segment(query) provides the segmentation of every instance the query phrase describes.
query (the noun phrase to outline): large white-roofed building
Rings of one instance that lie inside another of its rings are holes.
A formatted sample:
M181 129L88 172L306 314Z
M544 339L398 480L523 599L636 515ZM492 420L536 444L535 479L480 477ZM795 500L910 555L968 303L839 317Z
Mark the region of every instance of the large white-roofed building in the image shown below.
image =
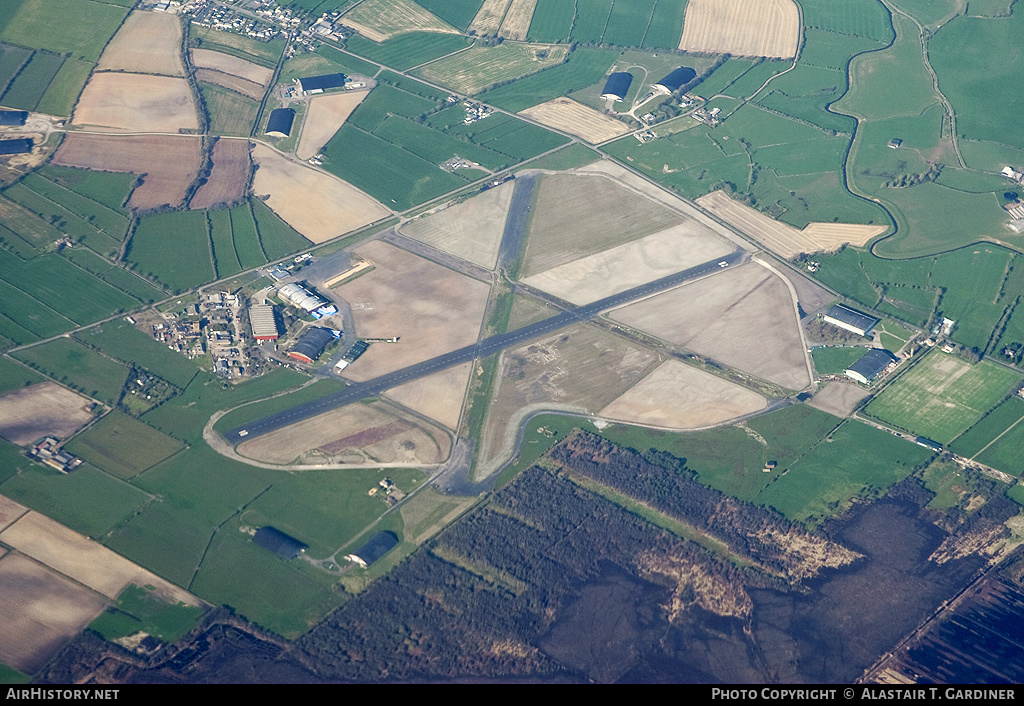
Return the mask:
M278 289L278 294L281 299L307 312L315 318L319 318L337 313L337 307L328 300L299 283L288 283Z

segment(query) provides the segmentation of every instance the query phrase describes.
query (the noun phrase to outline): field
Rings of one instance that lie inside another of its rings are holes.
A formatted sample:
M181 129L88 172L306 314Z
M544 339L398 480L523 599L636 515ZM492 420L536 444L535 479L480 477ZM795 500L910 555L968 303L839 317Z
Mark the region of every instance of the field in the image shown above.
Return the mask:
M181 58L181 45L182 41L181 26L176 16L167 13L136 11L129 15L120 29L105 48L95 69L102 71L109 70L177 76L184 76L184 69Z
M568 98L560 97L519 112L519 114L529 117L547 126L573 134L593 144L604 142L630 132L631 128L621 121Z
M511 202L514 184L507 183L440 211L426 214L403 225L400 231L403 235L489 269L495 267L504 230L508 209Z
M346 48L354 53L397 70L403 71L470 46L470 42L467 38L457 35L418 31L410 34L404 34L382 43L375 42L358 35L353 35L346 40Z
M615 61L618 55L615 51L592 49L577 49L570 53L567 61L563 64L503 86L489 90L479 97L486 102L511 112L516 112L587 87L602 81L608 69Z
M668 360L599 412L600 417L620 422L680 430L712 427L737 417L759 411L766 406L765 398L754 392L699 369L674 360Z
M471 35L496 35L509 6L511 0L484 0L466 31Z
M374 65L348 54L344 54L324 43L314 52L301 52L286 60L281 69L278 80L279 83L290 83L296 78L333 73L342 73L347 75L360 74L374 77L380 69Z
M538 0L513 0L503 19L498 35L504 38L517 41L522 41L526 39Z
M356 30L372 41L382 42L400 34L419 32L457 33L458 30L410 0L366 0L342 16L341 23Z
M76 185L60 168L49 167L28 175L22 180L21 184L81 219L87 221L91 228L101 232L117 243L122 241L128 227L127 213L119 207L128 198L129 186L123 182L130 180L124 177L108 178L115 193L109 200L117 205L110 207L89 196L85 190L81 192L73 190ZM84 236L86 244L90 242L89 236ZM73 175L81 176L80 172ZM119 186L114 182L121 182Z
M830 346L826 347L815 347L811 351L815 369L819 375L840 375L858 360L866 354L869 348L860 346Z
M951 451L966 458L972 459L984 450L992 445L995 440L1005 434L1019 422L1024 416L1024 400L1017 396L1011 396L964 433L958 436L949 446Z
M0 396L0 435L18 445L26 446L46 435L53 435L63 440L69 437L92 418L92 414L84 409L88 400L51 382L44 382Z
M190 24L190 46L218 52L231 55L247 61L259 64L272 70L275 66L285 46L285 40L279 37L268 42L264 42L233 32L225 32Z
M882 420L945 444L966 430L1003 399L1013 385L1021 381L1021 375L986 361L973 365L935 349L867 406L865 412Z
M166 213L144 217L139 221L125 255L126 261L132 264L133 268L173 290L181 291L188 290L215 279L215 275L204 213L196 211Z
M477 93L495 84L514 80L564 62L569 54L569 47L510 43L491 47L477 46L431 63L417 70L417 74L433 82L441 84L461 93L470 94Z
M52 160L52 164L103 171L128 172L145 176L141 184L132 192L128 207L143 210L168 205L175 206L180 205L200 166L201 154L201 142L198 138L180 136L117 136L73 134L66 137Z
M266 146L258 145L253 151L253 158L259 166L254 179L253 190L256 195L269 195L266 204L286 222L311 241L319 243L351 231L390 215L388 211L377 202L343 182L293 161Z
M61 54L69 53L76 58L95 63L103 49L128 13L128 9L110 4L88 2L84 0L23 0L17 4L12 18L9 14L0 35L1 40L22 46L43 49ZM60 18L60 22L54 22L54 18Z
M193 64L199 69L206 69L239 77L264 88L270 81L274 73L272 69L223 52L204 49L191 49L191 56Z
M386 391L386 395L391 399L418 413L435 420L453 430L458 430L463 404L472 369L472 363L467 362L404 384Z
M235 91L210 83L198 83L209 120L210 133L235 136L249 136L259 111L259 103Z
M794 301L785 281L767 268L754 262L686 284L612 312L613 319L703 356L790 389L800 390L810 383L810 375Z
M219 204L231 204L243 200L251 169L248 141L241 140L218 139L214 145L211 156L212 168L209 177L197 190L190 201L189 207L193 209L204 209Z
M763 2L732 0L717 3L712 0L688 0L679 49L697 52L728 53L737 55L791 58L796 54L800 37L799 11L793 0L767 0Z
M58 338L37 346L19 351L15 356L31 366L48 374L66 385L97 399L113 404L118 401L128 373L127 368L91 350L73 339L67 338Z
M104 323L76 334L83 342L111 357L135 364L181 388L187 386L197 372L197 365L184 356L171 350L134 326L123 320L117 320Z
M870 394L869 390L859 385L840 382L831 382L817 392L808 404L815 408L836 416L845 417L850 416L862 400Z
M105 416L84 433L76 437L67 447L70 452L99 467L121 478L130 479L185 447L182 443L165 435L149 426L117 411L113 411Z
M195 625L205 612L203 607L177 604L155 594L154 589L131 585L122 592L114 606L90 624L89 628L109 641L113 641L143 632L159 639L171 645L182 637Z
M316 155L322 149L345 122L349 116L369 93L364 91L355 91L328 95L320 95L311 97L295 154L299 159L306 160Z
M34 110L42 98L47 88L54 79L64 62L63 57L46 52L36 51L29 62L14 79L2 97L4 105L14 108L26 110Z
M357 403L341 407L242 443L238 447L238 453L245 457L271 464L328 465L402 464L427 465L442 463L450 453L450 441L446 433L383 403Z
M135 132L177 132L181 129L198 129L199 125L190 89L186 79L142 74L114 73L96 73L88 82L75 108L72 118L72 125L107 128Z
M26 387L46 380L43 377L24 366L5 357L0 357L0 395Z
M264 88L258 84L233 75L207 69L198 69L194 72L197 82L213 84L237 93L249 99L257 101L261 100L265 92Z

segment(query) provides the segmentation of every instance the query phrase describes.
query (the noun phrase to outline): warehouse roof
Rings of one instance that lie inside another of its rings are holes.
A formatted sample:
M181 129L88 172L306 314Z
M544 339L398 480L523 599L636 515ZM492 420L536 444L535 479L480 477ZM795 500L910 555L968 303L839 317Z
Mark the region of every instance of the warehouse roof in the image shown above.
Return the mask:
M9 126L23 126L27 120L28 112L23 110L0 110L0 125Z
M371 565L382 557L399 543L397 536L393 533L389 531L381 531L376 534L367 542L353 553L347 556L352 560L365 566Z
M693 80L696 76L695 70L689 67L684 66L676 69L666 76L655 85L670 93L676 91L682 86Z
M273 306L262 304L251 306L249 312L250 322L254 338L278 338L279 332Z
M0 140L0 155L6 155L28 153L32 151L34 144L32 139L28 138L19 138L17 139Z
M277 108L272 111L268 120L265 134L278 134L285 137L289 136L295 116L295 111L289 108Z
M614 72L608 78L602 92L602 98L616 97L619 100L624 100L634 77L628 72Z
M306 549L307 545L273 527L266 526L257 530L252 539L255 543L286 559L293 559Z
M289 356L310 362L317 360L323 352L326 347L335 337L334 333L328 329L320 327L313 327L308 330L289 352Z
M321 296L312 292L301 284L295 283L289 283L282 286L278 289L279 296L286 301L308 312L314 311L330 303L330 302Z
M834 305L826 312L825 316L838 322L844 323L865 333L872 328L878 323L879 319L875 318L841 305Z
M870 382L890 365L898 360L890 351L882 349L871 349L845 371L847 376L865 383Z
M345 76L340 73L331 74L302 78L299 79L302 90L307 92L317 90L323 90L345 86Z

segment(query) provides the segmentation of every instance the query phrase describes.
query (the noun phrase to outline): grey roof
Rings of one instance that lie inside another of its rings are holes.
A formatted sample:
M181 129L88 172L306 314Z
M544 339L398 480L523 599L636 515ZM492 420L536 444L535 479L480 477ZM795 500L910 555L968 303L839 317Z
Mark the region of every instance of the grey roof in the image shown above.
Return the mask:
M286 559L293 559L302 551L306 549L307 545L273 527L266 526L257 530L253 538L253 542Z
M342 87L345 85L345 76L340 73L331 74L302 78L299 79L303 91L320 90Z
M266 134L277 132L289 137L295 115L295 111L289 108L279 108L272 111L269 117L266 129Z
M676 69L666 76L656 84L671 92L675 91L685 84L693 80L696 76L695 70L689 67L684 66Z
M614 72L608 78L602 92L602 96L607 95L615 95L621 100L625 98L634 77L629 72Z
M367 566L371 565L382 557L399 543L398 537L393 533L389 531L381 531L376 534L367 542L352 554L363 560Z
M304 356L309 360L315 360L320 357L327 345L334 339L334 335L330 330L320 327L311 327L293 347L290 352Z
M29 138L20 138L18 139L0 140L0 155L5 155L27 153L32 151L34 144L33 140Z
M876 325L880 319L875 318L841 305L834 305L826 312L826 316L842 322L867 332Z
M890 364L897 361L896 356L887 350L881 349L871 349L863 356L853 364L847 370L857 373L866 380L872 380L883 371Z
M11 126L19 126L24 125L27 119L28 112L23 110L0 110L0 125Z

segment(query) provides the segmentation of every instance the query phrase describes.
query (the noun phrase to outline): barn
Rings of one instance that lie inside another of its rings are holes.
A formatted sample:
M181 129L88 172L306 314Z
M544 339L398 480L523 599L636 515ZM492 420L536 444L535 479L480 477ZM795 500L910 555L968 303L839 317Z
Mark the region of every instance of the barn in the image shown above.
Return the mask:
M23 110L0 110L0 126L24 126L27 120L28 112Z
M346 556L345 558L356 563L365 568L371 565L400 543L398 537L390 531L381 531L376 534L368 541L353 553Z
M864 336L878 323L879 319L838 304L831 307L823 316L824 321L838 327Z
M307 331L288 353L289 357L308 363L312 363L320 357L329 343L336 338L335 333L329 329L318 327L312 327Z
M666 94L670 94L678 90L684 85L696 78L696 74L695 70L689 67L682 66L674 70L653 86L655 90Z
M864 384L870 383L891 364L898 361L895 355L888 350L880 349L872 349L843 372L846 376Z
M284 138L289 136L295 117L295 111L289 108L279 108L273 110L270 114L266 127L265 134L274 137Z
M602 99L624 101L634 77L629 72L616 72L609 75L602 92Z
M294 559L306 549L307 545L271 526L266 526L258 529L252 539L254 543L286 559Z
M33 140L29 138L19 138L15 139L0 140L0 155L9 155L30 153L34 146Z
M326 90L344 87L345 83L345 76L340 73L336 73L311 77L301 78L299 80L302 91L306 93L321 93Z
M273 306L263 304L251 306L249 312L250 323L254 339L260 341L276 340L279 336L279 330Z

